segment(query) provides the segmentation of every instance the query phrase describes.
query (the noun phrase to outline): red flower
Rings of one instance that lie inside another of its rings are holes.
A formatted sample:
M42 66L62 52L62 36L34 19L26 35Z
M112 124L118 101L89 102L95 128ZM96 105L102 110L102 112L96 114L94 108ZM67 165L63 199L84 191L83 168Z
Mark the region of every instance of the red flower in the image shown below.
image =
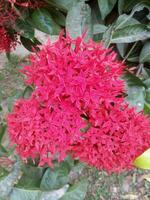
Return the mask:
M15 48L17 44L17 34L9 34L8 32L4 27L0 27L0 37L1 35L0 40L0 53L4 51L4 52L8 52L13 49L15 49Z
M19 17L17 13L8 1L4 0L0 0L0 26L3 27L13 27L15 24L16 19L18 19L18 17Z
M55 105L53 106L46 107L35 100L31 98L27 100L21 99L17 101L11 114L10 113L7 120L8 122L8 131L12 144L17 144L17 151L22 158L33 158L39 157L40 161L39 165L43 165L47 162L51 167L52 163L52 159L56 158L60 161L64 160L69 149L71 144L80 137L80 127L84 127L84 122L80 116L80 114L77 109L65 102L62 102L61 105L55 102Z
M141 113L136 113L135 110L130 108L126 105L115 104L108 107L108 109L105 105L101 105L99 110L95 116L95 121L91 122L91 128L85 133L82 136L77 142L72 145L71 151L73 152L73 156L90 165L97 167L98 169L107 171L108 173L113 172L120 172L129 169L133 168L133 160L150 147L150 119L149 119Z
M105 100L105 103L109 105L112 102L119 102L123 100L117 96L121 96L124 89L124 84L120 77L121 77L124 66L116 60L116 54L110 49L104 49L103 44L97 44L91 41L87 44L83 42L82 38L78 37L75 41L68 37L66 39L60 35L58 41L52 44L48 43L43 47L39 53L31 58L31 65L24 67L23 72L27 77L27 84L33 84L37 87L34 93L40 100L38 101L47 102L64 101L71 103L76 107L82 112L87 115L91 112L96 108L99 108L99 104Z
M124 83L121 79L124 67L116 58L116 54L110 49L104 49L103 44L97 44L92 41L84 43L82 38L72 39L68 36L65 38L60 34L58 41L52 44L49 42L41 48L41 51L31 57L31 65L24 67L22 71L27 77L26 83L36 86L29 100L19 100L15 106L13 111L8 117L8 131L12 143L17 144L17 150L22 158L40 158L40 165L47 163L51 166L53 158L58 158L59 161L63 160L67 153L71 152L73 156L87 163L100 169L104 169L108 172L119 172L132 167L133 160L140 154L150 147L150 120L141 113L136 113L134 109L128 108L122 95L124 91Z
M37 8L43 5L43 1L41 0L36 1L38 0L8 0L9 2L17 5L22 7Z

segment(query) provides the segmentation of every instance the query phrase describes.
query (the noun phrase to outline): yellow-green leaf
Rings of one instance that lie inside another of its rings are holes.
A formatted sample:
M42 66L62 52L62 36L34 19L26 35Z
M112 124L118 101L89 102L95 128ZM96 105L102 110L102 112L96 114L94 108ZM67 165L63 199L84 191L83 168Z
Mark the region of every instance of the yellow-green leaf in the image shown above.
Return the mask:
M150 149L147 150L142 154L134 160L134 165L137 167L144 169L150 169Z

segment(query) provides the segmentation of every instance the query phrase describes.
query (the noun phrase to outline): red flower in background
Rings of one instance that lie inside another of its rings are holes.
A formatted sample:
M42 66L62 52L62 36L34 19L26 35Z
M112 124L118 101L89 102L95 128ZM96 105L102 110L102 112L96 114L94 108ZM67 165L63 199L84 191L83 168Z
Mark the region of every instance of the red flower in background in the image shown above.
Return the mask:
M9 34L7 30L3 27L0 27L0 37L1 35L0 40L0 53L5 51L6 52L10 52L10 50L15 49L16 46L18 41L17 42L18 38L17 40L17 34L13 33L15 34Z
M72 39L68 36L65 38L60 34L59 39L54 43L49 42L41 48L40 52L31 57L31 65L23 68L22 72L27 76L26 83L33 84L35 88L30 99L26 100L19 100L15 106L13 111L8 117L8 130L12 143L17 144L17 150L22 158L34 158L38 156L40 159L40 165L47 163L51 166L53 158L58 158L59 161L63 160L68 153L72 153L73 156L87 163L100 169L104 169L108 172L118 172L132 168L132 163L135 158L150 146L150 120L145 117L142 113L136 113L134 109L129 109L122 95L124 91L124 83L121 79L124 67L116 58L116 54L110 49L104 49L103 45L92 42L84 43L82 38Z
M17 5L23 7L36 8L40 7L44 5L42 0L37 0L39 1L35 0L8 0L9 2Z
M0 26L3 27L14 27L15 25L16 18L17 20L18 18L19 17L17 12L16 11L8 1L4 0L0 0Z

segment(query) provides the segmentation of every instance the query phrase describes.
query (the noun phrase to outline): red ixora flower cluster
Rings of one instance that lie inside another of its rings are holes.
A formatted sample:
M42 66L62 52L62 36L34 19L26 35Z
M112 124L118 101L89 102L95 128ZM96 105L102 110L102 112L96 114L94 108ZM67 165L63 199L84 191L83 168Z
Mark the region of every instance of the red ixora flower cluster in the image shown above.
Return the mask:
M0 53L3 52L8 52L16 47L18 40L16 32L14 30L10 30L15 27L15 23L19 16L15 10L9 2L5 0L0 0L0 32L1 36L0 41Z
M87 43L83 42L83 38L71 39L68 35L65 39L60 33L59 39L54 43L49 42L41 48L41 50L31 57L31 65L24 67L22 71L27 77L26 83L35 87L34 91L29 99L21 99L17 101L8 117L8 132L12 143L17 145L16 150L22 158L30 158L34 159L39 157L40 161L39 165L43 165L47 163L51 166L52 160L57 158L60 161L64 160L67 154L71 153L73 157L98 168L109 172L120 172L133 167L133 162L135 158L150 147L150 120L142 113L138 113L133 109L129 108L123 97L124 89L124 83L121 79L124 67L116 58L116 53L109 49L105 49L102 44L96 43L91 40Z
M35 0L8 0L9 2L17 5L23 7L36 8L40 7L44 5L42 0L37 0L39 1Z
M0 37L1 35L0 40L0 53L4 51L6 52L10 52L11 49L15 49L15 48L17 44L17 40L18 40L17 38L17 34L13 33L15 34L10 34L4 27L0 27Z

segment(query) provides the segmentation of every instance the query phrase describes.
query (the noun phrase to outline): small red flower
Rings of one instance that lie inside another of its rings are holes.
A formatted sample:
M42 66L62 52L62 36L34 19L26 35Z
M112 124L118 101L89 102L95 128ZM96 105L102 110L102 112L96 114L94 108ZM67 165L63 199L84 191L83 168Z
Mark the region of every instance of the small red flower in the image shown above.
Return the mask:
M4 27L0 27L0 37L1 35L0 40L0 53L3 52L10 52L10 50L15 49L15 48L17 44L17 39L18 41L17 36L18 35L14 33L12 34L8 33L8 32Z
M8 0L9 2L17 5L22 7L37 8L42 6L43 5L44 5L43 1L41 0L36 1L38 0Z

